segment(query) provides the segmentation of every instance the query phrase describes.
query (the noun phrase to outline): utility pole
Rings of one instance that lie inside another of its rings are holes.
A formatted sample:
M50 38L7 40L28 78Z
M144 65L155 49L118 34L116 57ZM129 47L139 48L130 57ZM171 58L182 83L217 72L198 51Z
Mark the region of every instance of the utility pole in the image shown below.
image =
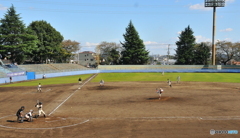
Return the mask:
M168 66L169 64L169 60L170 48L170 43L168 46L168 50L167 55L168 53L167 61Z

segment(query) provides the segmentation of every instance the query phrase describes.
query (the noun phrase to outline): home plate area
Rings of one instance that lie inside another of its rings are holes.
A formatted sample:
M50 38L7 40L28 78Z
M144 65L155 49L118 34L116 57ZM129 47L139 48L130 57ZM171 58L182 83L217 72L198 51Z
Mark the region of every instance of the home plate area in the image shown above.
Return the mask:
M29 122L25 120L24 121L23 123L18 123L15 117L16 116L9 116L5 117L2 117L0 121L0 127L12 129L54 129L61 128L70 127L82 124L87 122L90 121L86 119L76 118L67 117L51 116L47 116L46 118L42 117L37 118L33 118L33 122Z

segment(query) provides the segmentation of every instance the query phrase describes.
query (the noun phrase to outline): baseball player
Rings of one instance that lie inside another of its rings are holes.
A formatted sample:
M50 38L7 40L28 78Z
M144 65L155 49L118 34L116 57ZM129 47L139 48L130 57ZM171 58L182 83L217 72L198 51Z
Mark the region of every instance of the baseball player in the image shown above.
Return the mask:
M168 81L167 82L170 87L172 87L171 82L168 78Z
M33 120L33 110L32 109L27 113L25 114L25 118L26 118L28 122L32 122Z
M38 113L39 111L38 118L41 114L42 112L45 118L46 116L45 111L44 113L42 106L43 108L42 102L40 102L38 103L34 106L38 108Z
M178 76L177 79L177 83L181 82L180 81L180 76Z
M164 71L162 71L162 77L164 75Z
M9 77L10 80L10 83L12 83L12 77L10 75L10 79Z
M159 95L159 101L161 98L161 94L163 93L163 89L161 88L157 89L156 87L156 93L160 94Z
M17 112L16 114L17 118L17 122L21 123L23 123L23 121L24 117L23 112L25 108L26 107L22 106L21 107ZM21 122L19 122L19 121L20 121Z
M41 83L39 83L37 88L37 92L41 92Z
M100 86L104 86L104 80L101 80L100 82Z
M82 84L82 81L81 76L78 80L79 84Z

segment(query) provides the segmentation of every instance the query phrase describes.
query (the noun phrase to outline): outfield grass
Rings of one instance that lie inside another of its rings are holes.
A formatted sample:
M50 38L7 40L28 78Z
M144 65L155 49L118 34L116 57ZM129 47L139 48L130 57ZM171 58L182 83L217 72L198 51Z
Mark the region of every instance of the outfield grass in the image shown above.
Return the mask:
M83 74L85 75L80 75L68 76L52 78L40 79L30 81L18 82L10 84L2 85L0 85L0 87L5 87L22 86L37 86L39 82L40 83L43 85L61 84L78 83L79 76L80 78L81 76L82 80L84 80L90 77L91 76L93 75L91 74Z
M172 81L176 81L177 76L181 76L181 81L185 81L206 82L228 82L239 83L240 81L240 74L238 73L165 73L162 77L162 73L101 73L96 76L91 82L98 82L102 79L106 82L121 82L142 81L167 81L168 78ZM34 80L32 81L27 81L14 83L12 84L0 85L0 87L25 86L37 86L39 82L43 85L59 84L78 83L78 78L81 77L83 81L84 80L90 77L93 74L85 74L83 75L70 76L51 78Z
M162 77L162 74L160 73L100 73L102 74L98 74L98 76L93 79L92 82L97 82L101 80L102 79L106 81L107 82L111 82L126 81L124 82L131 81L167 81L167 79L170 79L171 81L175 81L177 80L177 76L180 76L182 82L183 81L187 81L206 82L230 82L239 83L240 81L240 74L238 73L165 73Z

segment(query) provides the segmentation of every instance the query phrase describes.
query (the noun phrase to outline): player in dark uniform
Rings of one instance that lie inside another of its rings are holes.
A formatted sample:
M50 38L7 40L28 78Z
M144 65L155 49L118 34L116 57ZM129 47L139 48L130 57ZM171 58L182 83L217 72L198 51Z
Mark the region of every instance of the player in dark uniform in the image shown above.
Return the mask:
M81 83L82 85L82 81L81 77L78 79L80 85Z
M21 108L17 111L16 116L17 116L17 122L19 122L19 123L23 123L23 119L24 119L24 114L23 114L24 109L26 108L24 106L21 106ZM21 120L20 120L21 119ZM19 121L20 121L20 122Z
M10 79L9 77L10 80L10 83L12 83L12 77L10 75Z

